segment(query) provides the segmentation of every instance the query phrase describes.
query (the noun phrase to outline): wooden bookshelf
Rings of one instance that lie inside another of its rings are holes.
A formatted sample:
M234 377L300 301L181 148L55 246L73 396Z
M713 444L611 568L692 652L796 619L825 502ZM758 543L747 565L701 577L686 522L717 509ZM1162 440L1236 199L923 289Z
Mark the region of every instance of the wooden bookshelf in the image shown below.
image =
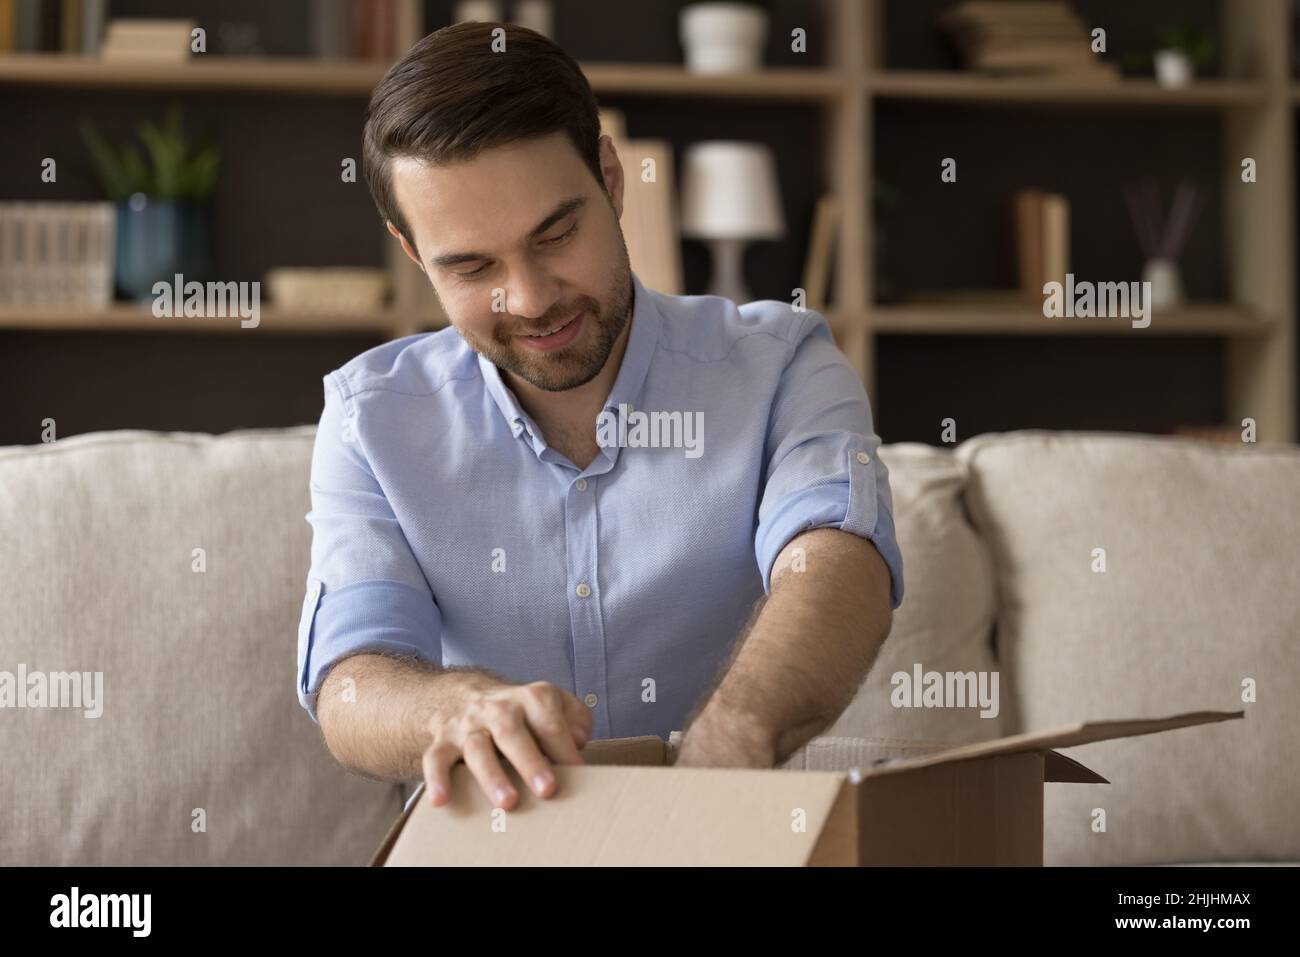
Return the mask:
M582 65L597 95L760 104L806 104L822 111L823 181L842 201L828 316L837 339L858 370L877 408L875 356L879 337L905 335L1148 336L1153 351L1174 337L1222 337L1226 376L1225 423L1248 415L1258 420L1260 441L1297 441L1295 125L1300 86L1292 77L1292 14L1290 0L1219 0L1220 24L1217 39L1224 76L1174 91L1140 78L1103 83L1044 78L1002 79L958 71L886 69L883 0L817 0L825 12L826 66L805 69L773 68L737 76L693 76L677 65L587 61ZM1157 316L1146 330L1120 320L1046 320L1029 305L980 297L876 305L871 198L880 108L896 115L914 105L955 104L966 110L1084 110L1105 115L1187 116L1220 124L1219 220L1227 302L1196 304ZM224 91L286 96L365 98L386 69L387 63L283 58L196 58L181 64L131 64L55 54L0 55L0 88L8 95L27 86L158 91ZM177 329L212 331L214 320L158 320L131 306L119 306L102 313L0 309L0 329ZM297 333L363 330L397 336L419 330L407 303L371 316L331 317L284 314L265 309L259 331ZM1241 185L1238 166L1243 156L1255 157L1261 174L1256 184Z
M0 54L0 84L86 88L151 89L174 91L227 91L350 97L366 97L390 65L382 62L276 57L249 57L195 56L177 63L103 61L92 57L46 53ZM597 94L612 94L778 101L833 101L844 94L846 77L824 69L770 69L743 74L721 75L694 75L678 65L599 63L583 63L583 71Z
M839 251L834 299L839 310L837 338L855 361L877 408L875 357L878 336L915 333L929 335L1007 334L1019 336L1097 334L1120 337L1149 333L1153 349L1177 336L1221 336L1224 340L1226 395L1225 424L1250 416L1258 422L1260 441L1297 442L1296 224L1294 127L1300 87L1291 74L1293 21L1290 0L1219 1L1218 45L1225 79L1201 80L1183 90L1164 89L1151 80L1124 79L1107 84L1041 78L1002 79L955 71L884 69L884 0L834 0L837 33L850 39L840 45L850 63L840 65L863 90L864 135L835 158L842 178L851 175L872 181L876 105L888 103L895 110L914 103L956 103L975 110L1010 107L1084 108L1097 112L1146 112L1159 115L1205 111L1221 122L1221 238L1229 303L1195 304L1155 318L1146 330L1118 320L1046 320L1030 306L991 305L987 299L876 305L870 223L874 222L870 194L844 201L845 230L859 239ZM1249 156L1277 174L1246 186L1240 182L1240 159ZM854 122L840 114L835 119L841 125Z
M1041 310L1011 294L973 295L969 301L948 297L889 305L876 305L868 319L875 334L1038 335L1179 336L1265 337L1273 333L1273 323L1255 317L1247 309L1225 304L1188 304L1180 308L1152 313L1150 326L1136 329L1129 319L1065 318L1045 318Z
M12 85L179 91L234 91L325 96L365 96L385 73L389 64L378 62L297 58L195 56L177 63L105 61L95 57L47 53L13 53L0 55L0 83Z
M914 100L940 102L972 102L987 105L1041 104L1051 106L1094 106L1110 108L1159 109L1173 108L1196 109L1223 109L1260 105L1267 101L1270 89L1262 83L1221 80L1201 80L1183 89L1165 88L1150 80L1128 78L1113 82L1081 81L1062 78L996 78L955 71L898 71L875 72L865 80L870 95L882 100Z
M223 333L313 335L337 333L370 333L385 337L408 334L416 329L396 311L383 311L367 314L328 314L285 311L269 306L259 307L258 326L243 328L239 317L155 317L148 308L129 303L117 303L104 310L38 306L0 306L0 329L82 332L104 331L175 332L218 334Z

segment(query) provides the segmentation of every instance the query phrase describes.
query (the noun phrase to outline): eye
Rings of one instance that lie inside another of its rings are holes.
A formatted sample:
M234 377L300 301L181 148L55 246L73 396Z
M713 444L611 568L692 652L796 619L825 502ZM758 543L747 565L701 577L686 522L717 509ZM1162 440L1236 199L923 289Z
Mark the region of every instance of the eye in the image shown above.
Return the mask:
M485 272L488 267L485 264L472 271L464 273L453 273L457 278L459 280L469 280L474 278Z
M542 241L544 245L556 245L562 242L571 236L577 230L577 225L575 222L568 230L559 236Z

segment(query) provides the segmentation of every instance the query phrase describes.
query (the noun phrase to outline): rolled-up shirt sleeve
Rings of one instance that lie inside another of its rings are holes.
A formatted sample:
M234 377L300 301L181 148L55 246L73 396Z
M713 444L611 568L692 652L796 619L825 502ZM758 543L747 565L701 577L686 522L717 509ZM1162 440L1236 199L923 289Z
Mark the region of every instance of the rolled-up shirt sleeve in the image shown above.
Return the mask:
M403 654L441 665L441 616L428 582L384 493L367 462L359 434L357 401L341 371L325 376L325 403L315 438L310 475L311 510L305 515L313 530L311 558L298 632L298 698L315 722L319 688L330 668L342 658L361 652Z
M888 469L876 454L882 440L875 434L868 396L854 368L836 346L824 317L810 311L797 331L771 407L765 450L765 486L760 503L755 548L765 591L770 594L770 573L776 557L795 536L811 528L834 527L871 540L889 568L891 610L901 605L904 590L902 554L897 544Z

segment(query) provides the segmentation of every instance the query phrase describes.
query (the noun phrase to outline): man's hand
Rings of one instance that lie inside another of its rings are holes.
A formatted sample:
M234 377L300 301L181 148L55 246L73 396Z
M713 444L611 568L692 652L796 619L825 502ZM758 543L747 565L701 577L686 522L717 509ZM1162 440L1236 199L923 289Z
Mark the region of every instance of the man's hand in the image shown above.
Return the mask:
M499 760L498 749L540 798L553 795L557 781L544 754L558 764L586 764L579 751L591 737L593 721L589 710L573 694L542 680L524 685L502 684L469 691L456 706L434 712L429 725L433 740L422 756L423 773L432 805L441 806L450 800L450 769L462 758L493 805L509 810L517 804L518 796Z

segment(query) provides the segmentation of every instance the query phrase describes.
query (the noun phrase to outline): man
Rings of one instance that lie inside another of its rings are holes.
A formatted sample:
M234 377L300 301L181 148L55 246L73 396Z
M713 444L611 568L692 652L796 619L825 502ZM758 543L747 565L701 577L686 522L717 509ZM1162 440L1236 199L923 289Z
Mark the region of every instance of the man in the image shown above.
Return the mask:
M425 779L433 805L447 803L450 768L461 759L496 807L513 808L519 797L501 759L541 798L556 791L551 763L578 763L588 739L684 731L678 764L771 768L832 723L849 703L890 627L904 590L888 482L864 389L820 316L771 299L739 306L719 297L662 295L646 288L632 272L619 224L626 184L612 141L600 134L596 100L575 62L542 35L507 26L505 50L493 49L492 24L464 23L430 34L395 65L373 93L364 138L364 166L373 197L389 231L428 276L452 328L383 344L329 374L311 469L312 556L299 633L299 695L340 764L386 781Z

